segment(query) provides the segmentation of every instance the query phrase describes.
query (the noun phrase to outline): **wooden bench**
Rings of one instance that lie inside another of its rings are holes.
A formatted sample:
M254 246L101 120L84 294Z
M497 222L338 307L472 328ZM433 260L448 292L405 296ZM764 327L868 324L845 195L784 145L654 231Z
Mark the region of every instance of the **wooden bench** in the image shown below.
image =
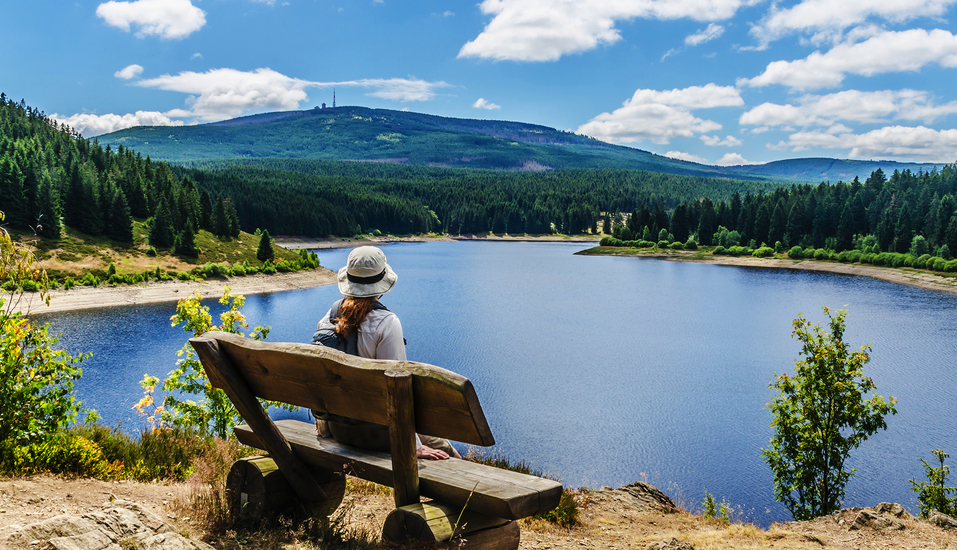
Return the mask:
M209 332L191 341L213 386L224 390L247 423L234 428L240 442L267 451L301 502L318 503L327 499L316 470L342 472L394 488L396 507L383 525L383 540L398 541L406 538L440 543L463 537L468 548L517 548L520 537L516 520L549 511L558 505L563 487L558 482L463 460L418 460L415 456L415 432L481 446L495 444L472 384L467 378L447 370L422 363L363 359L329 348L307 344L261 342L222 332ZM271 400L389 426L391 453L370 451L341 444L330 438L318 437L314 424L293 420L271 421L256 398ZM455 533L451 532L464 508L465 512ZM420 495L434 500L420 503Z

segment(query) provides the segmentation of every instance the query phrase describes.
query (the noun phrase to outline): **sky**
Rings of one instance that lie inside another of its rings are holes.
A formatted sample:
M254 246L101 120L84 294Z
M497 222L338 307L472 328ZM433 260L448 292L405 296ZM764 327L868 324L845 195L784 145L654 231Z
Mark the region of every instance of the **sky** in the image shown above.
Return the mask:
M824 157L953 163L957 155L957 0L472 0L175 0L89 1L34 0L6 2L0 18L0 90L91 137L135 125L191 125L263 112L312 108L321 104L356 105L464 118L495 119L540 124L684 160L721 165L760 163L789 158Z

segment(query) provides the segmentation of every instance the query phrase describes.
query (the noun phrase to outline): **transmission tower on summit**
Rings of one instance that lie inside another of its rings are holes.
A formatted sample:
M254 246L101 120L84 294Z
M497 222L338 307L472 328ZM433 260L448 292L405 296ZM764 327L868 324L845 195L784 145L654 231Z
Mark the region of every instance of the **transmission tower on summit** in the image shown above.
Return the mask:
M333 108L337 107L336 106L335 89L334 90L333 106L332 104Z

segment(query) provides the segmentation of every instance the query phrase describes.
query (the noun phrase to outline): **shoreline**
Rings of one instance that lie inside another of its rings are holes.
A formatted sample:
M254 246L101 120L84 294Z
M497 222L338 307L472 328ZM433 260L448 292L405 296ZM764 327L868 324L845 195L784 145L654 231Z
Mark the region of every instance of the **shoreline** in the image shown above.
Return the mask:
M70 290L54 290L50 292L50 306L43 304L36 293L25 293L20 303L14 305L13 310L32 315L127 305L175 302L197 290L205 298L220 298L224 286L230 286L234 294L250 295L318 287L336 283L336 273L324 267L315 270L269 275L260 274L226 279L213 279L201 282L176 280L133 285L88 287L77 286ZM957 278L919 270L801 260L722 256L697 257L690 254L672 254L652 253L628 254L624 253L592 254L582 251L577 254L642 258L754 268L803 270L869 277L928 290L957 293ZM493 242L589 242L594 239L578 237L567 238L488 236L467 235L459 237L438 237L388 238L376 240L335 240L289 239L281 242L289 248L346 248L367 245L382 245L394 242L445 242L483 240Z
M277 236L274 241L276 245L292 250L307 249L325 249L348 248L368 245L378 246L396 243L472 241L507 242L570 242L587 243L592 242L597 243L601 240L597 237L536 235L503 235L467 234L454 236L448 235L412 237L397 237L387 236L364 239L352 239L304 238L285 236Z
M227 279L212 279L200 282L174 280L132 285L107 286L103 285L96 287L77 286L70 290L51 290L50 295L50 306L43 304L36 293L24 293L22 301L13 307L14 311L36 315L77 310L130 305L175 302L190 295L197 289L204 298L218 298L222 296L224 286L230 286L233 294L251 295L316 287L336 283L336 273L322 266L314 270L269 275L257 274L244 277L231 277Z
M932 272L908 268L900 268L799 259L772 259L748 257L720 256L707 255L703 256L655 253L619 253L599 254L583 252L577 253L583 255L652 258L661 260L694 263L703 263L728 266L771 269L784 269L823 272L868 277L904 285L913 286L928 290L957 293L957 277L943 275Z

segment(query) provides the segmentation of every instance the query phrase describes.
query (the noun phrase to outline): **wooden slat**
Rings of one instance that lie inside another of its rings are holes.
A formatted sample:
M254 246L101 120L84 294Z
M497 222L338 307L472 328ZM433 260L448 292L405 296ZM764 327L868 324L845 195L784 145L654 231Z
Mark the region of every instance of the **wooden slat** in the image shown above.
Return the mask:
M492 516L508 519L521 519L553 509L559 503L562 487L558 482L462 460L452 459L440 461L419 460L420 495L454 506L463 507L468 500L468 509ZM391 487L392 479L390 454L364 450L340 444L329 438L318 438L313 424L294 420L282 420L275 423L301 459L308 464L345 471L349 474ZM260 438L247 426L236 426L235 431L241 443L262 449Z
M330 348L308 344L261 342L221 332L207 332L202 338L215 339L257 397L274 400L384 425L388 425L386 384L383 372L391 368L406 370L413 374L416 432L482 446L494 445L494 440L472 384L468 379L450 371L424 363L375 360L352 356ZM211 382L218 388L219 381L214 375L210 375Z
M234 365L221 353L217 340L202 338L194 338L190 341L207 371L215 372L215 377L243 418L260 436L262 443L261 448L268 451L276 462L300 499L306 502L314 502L327 500L327 495L298 458L280 431L266 413Z
M416 441L412 378L412 374L407 371L391 370L385 372L389 397L388 401L390 448L392 458L394 498L397 507L418 503L420 498L419 491L418 462L416 456Z

